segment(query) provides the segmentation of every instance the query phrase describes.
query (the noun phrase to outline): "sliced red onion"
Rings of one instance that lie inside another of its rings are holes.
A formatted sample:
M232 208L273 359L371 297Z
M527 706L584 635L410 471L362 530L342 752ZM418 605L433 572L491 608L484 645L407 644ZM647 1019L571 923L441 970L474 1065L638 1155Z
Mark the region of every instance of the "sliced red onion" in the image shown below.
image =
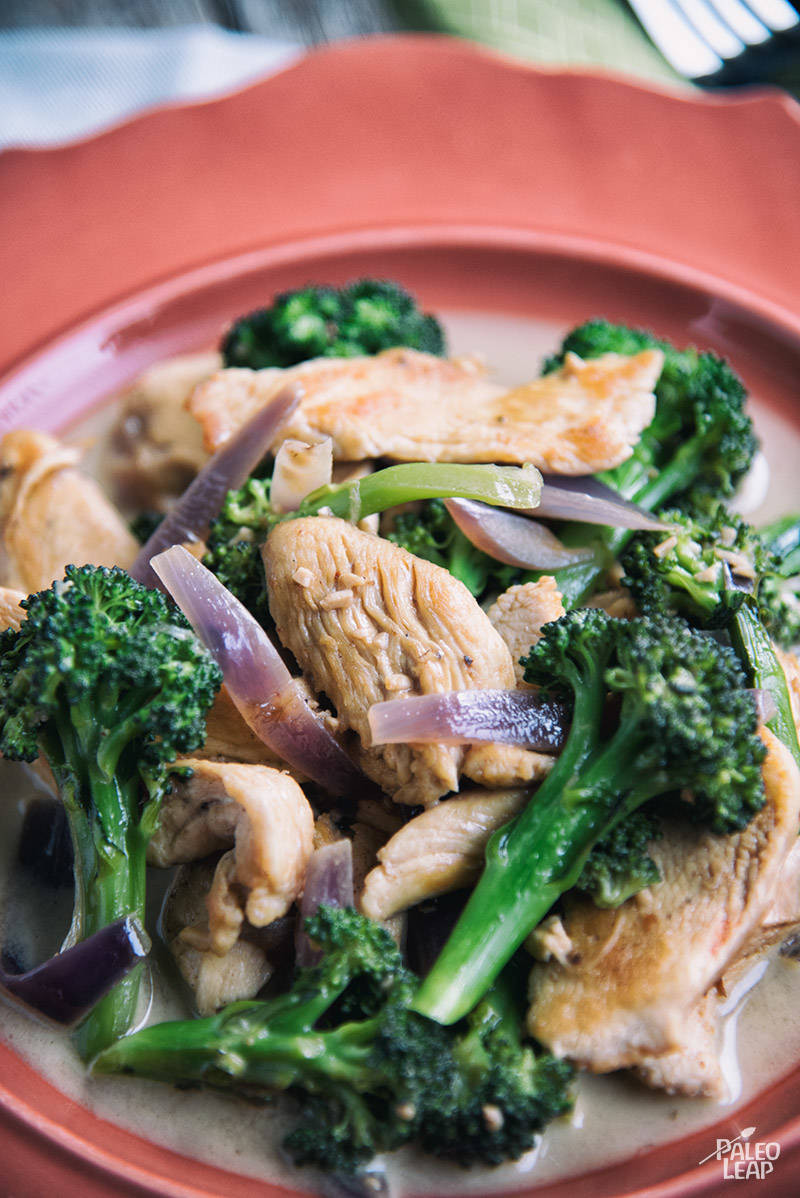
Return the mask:
M25 973L12 974L0 969L0 989L35 1013L63 1025L75 1025L147 955L150 949L149 938L136 917L130 916L110 924L88 938L58 954L43 964Z
M465 499L453 498L444 500L445 506L458 527L473 545L500 562L525 569L538 570L554 570L592 559L594 550L584 547L568 549L544 526L526 516L504 509Z
M433 742L447 744L494 742L514 745L537 751L558 752L563 746L566 733L566 709L556 700L542 698L537 692L517 690L469 690L434 694L376 703L370 709L368 715L373 744Z
M141 549L129 571L136 580L151 587L160 585L149 563L154 556L173 545L203 540L211 522L218 514L228 491L241 487L272 445L281 426L298 405L302 396L302 388L295 383L284 386L265 407L261 408L206 464Z
M769 724L779 712L772 692L764 688L753 688L750 692L753 697L756 708L758 723L765 725Z
M540 504L530 512L539 518L560 519L641 531L663 531L670 527L633 503L623 498L611 488L593 476L570 477L557 475L545 475L543 483Z
M309 861L304 884L304 891L300 901L295 938L297 966L304 967L314 964L320 957L319 951L315 949L304 928L305 920L316 913L320 906L325 905L339 908L355 906L353 875L352 842L345 838L323 846L313 852Z
M264 630L236 598L182 546L176 545L152 559L153 570L186 616L201 641L206 645L222 670L229 695L249 726L280 758L333 794L365 789L364 777L309 705L298 681L294 679Z
M276 454L270 490L270 504L277 513L295 512L307 495L321 487L331 483L333 466L332 440L329 436L314 444L292 439L283 441Z

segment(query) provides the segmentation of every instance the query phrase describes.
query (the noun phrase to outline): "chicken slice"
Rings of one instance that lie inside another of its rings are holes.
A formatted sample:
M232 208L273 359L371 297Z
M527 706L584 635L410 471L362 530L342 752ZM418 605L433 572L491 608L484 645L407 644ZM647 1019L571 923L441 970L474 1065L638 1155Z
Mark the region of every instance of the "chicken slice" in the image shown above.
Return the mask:
M379 865L367 874L361 898L361 910L372 919L382 920L421 901L474 883L481 873L486 845L492 833L520 812L532 793L522 789L490 791L476 790L445 801L413 818L391 837L377 852Z
M588 901L574 901L568 905L563 922L576 954L571 964L533 966L528 1027L531 1034L558 1055L570 1057L595 1073L639 1064L643 1058L684 1048L683 1029L697 1003L748 945L774 900L779 879L796 841L800 822L800 773L789 751L766 729L761 729L768 751L763 767L767 803L743 831L732 836L715 836L687 823L666 825L664 838L651 845L651 853L660 870L663 882L638 894L616 910L600 910Z
M514 746L490 743L475 743L468 747L461 769L462 773L479 786L489 789L497 789L524 786L541 781L553 767L555 760L554 756Z
M625 460L654 413L654 389L663 361L660 351L648 350L631 357L611 354L586 362L569 353L561 370L510 391L489 381L473 361L447 360L401 347L365 358L314 360L286 370L222 370L198 388L190 402L190 410L202 425L208 449L217 449L289 379L301 382L305 396L284 435L308 442L320 434L332 437L334 458L349 460L386 457L404 461L423 461L533 463L542 470L578 475L610 468Z
M651 1088L688 1097L705 1097L720 1101L726 1097L726 1085L720 1057L720 1029L719 996L713 989L700 999L698 1003L687 1012L678 1031L680 1045L671 1051L655 1056L645 1056L636 1066L634 1072L639 1079Z
M184 933L184 939L194 947L224 955L237 940L245 918L256 928L264 927L286 913L302 889L307 863L313 847L313 812L300 787L289 775L264 766L183 758L178 765L193 772L184 782L178 782L163 806L159 827L150 843L148 858L151 863L162 866L193 860L223 848L227 850L218 863L207 901L208 928Z
M26 596L24 592L5 587L0 587L0 631L4 631L10 628L15 630L19 629L21 622L25 619L26 613L19 605Z
M776 952L779 946L800 927L800 840L797 839L781 869L776 891L761 923L736 959L729 965L720 979L688 1015L682 1031L682 1047L660 1056L644 1057L635 1068L636 1075L648 1085L671 1093L722 1100L726 1095L726 1085L721 1059L722 1038L721 1023L725 1004L734 989L754 967Z
M26 430L17 430L7 434L0 443L0 532L4 547L3 582L29 593L42 589L63 576L65 566L69 563L129 567L135 559L139 546L120 515L107 500L94 480L80 470L78 451L63 446L48 434Z
M488 618L507 644L513 660L517 686L528 687L524 680L524 670L519 660L526 655L539 638L544 624L561 618L565 613L561 595L554 577L546 575L536 581L514 586L502 593L487 611Z
M442 568L418 558L385 539L361 531L337 518L316 517L287 521L274 527L263 550L271 611L282 643L291 650L315 690L331 698L342 730L355 730L361 740L356 752L362 769L399 803L430 805L443 795L458 788L458 775L466 753L462 746L422 745L371 746L367 714L372 703L401 696L487 687L513 687L513 668L508 649L466 587Z
M205 918L207 897L214 874L214 862L205 861L180 866L167 894L161 916L160 929L181 974L194 995L199 1016L210 1015L228 1003L255 997L271 976L272 968L262 947L244 939L238 939L223 957L208 949L202 951L186 942L181 934L186 927L193 928Z
M186 404L196 386L220 369L223 361L217 352L203 352L173 358L150 367L137 380L122 400L117 418L108 437L107 470L110 480L125 502L148 508L160 507L164 501L180 495L207 461L208 455L203 445L202 432L186 409Z

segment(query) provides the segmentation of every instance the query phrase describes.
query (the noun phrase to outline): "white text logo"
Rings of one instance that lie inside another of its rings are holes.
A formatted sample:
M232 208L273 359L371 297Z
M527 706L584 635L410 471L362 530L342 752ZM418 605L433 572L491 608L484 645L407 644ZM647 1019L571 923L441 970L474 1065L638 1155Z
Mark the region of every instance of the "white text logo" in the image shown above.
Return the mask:
M780 1144L773 1141L750 1141L757 1128L746 1128L737 1136L731 1139L717 1139L715 1150L698 1163L703 1164L714 1158L723 1164L723 1179L734 1180L763 1180L774 1171L775 1163L780 1155Z

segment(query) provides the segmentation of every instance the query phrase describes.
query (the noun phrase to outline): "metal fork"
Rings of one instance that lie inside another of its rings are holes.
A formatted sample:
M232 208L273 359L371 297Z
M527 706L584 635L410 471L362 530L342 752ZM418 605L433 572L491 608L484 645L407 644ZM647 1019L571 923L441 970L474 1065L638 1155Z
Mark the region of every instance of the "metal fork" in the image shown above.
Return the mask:
M630 5L652 41L678 73L705 86L721 86L767 80L776 72L793 63L800 67L800 15L796 7L787 0L629 0Z

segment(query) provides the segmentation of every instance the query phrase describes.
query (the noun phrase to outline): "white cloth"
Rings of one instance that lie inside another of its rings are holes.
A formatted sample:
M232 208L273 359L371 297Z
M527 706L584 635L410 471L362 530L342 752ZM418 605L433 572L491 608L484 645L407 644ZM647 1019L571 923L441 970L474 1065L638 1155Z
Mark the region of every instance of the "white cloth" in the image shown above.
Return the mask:
M300 55L302 48L251 34L240 34L205 25L141 30L115 29L35 29L0 32L0 147L50 145L84 137L155 105L222 94L278 70Z

